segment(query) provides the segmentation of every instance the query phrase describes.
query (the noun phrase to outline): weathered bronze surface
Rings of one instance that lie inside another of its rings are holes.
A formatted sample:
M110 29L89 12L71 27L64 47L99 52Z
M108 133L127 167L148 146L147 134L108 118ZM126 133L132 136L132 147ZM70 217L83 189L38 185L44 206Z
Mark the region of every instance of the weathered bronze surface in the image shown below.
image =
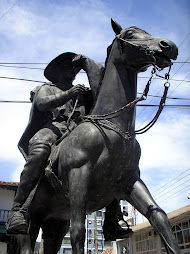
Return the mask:
M140 28L134 27L123 29L112 19L112 26L116 37L108 48L108 53L104 68L90 59L81 56L75 61L76 67L82 68L87 72L92 93L95 103L90 113L61 143L59 150L59 158L54 175L50 172L48 177L42 177L28 210L31 217L31 226L29 236L19 236L26 238L34 244L40 225L43 229L45 253L57 253L63 238L68 229L70 220L71 226L71 241L74 254L84 254L85 226L85 218L87 214L107 206L115 200L125 199L147 218L164 242L167 253L178 254L180 253L165 212L156 204L141 178L139 169L140 147L135 137L135 106L126 109L114 116L108 114L116 111L136 99L137 91L137 74L152 65L164 68L171 65L170 59L176 59L178 52L176 45L172 42L166 39L152 36ZM43 148L44 160L46 161L50 152L49 143L55 143L57 139L40 142L35 148L36 133L30 141L31 146L28 151L34 151ZM60 95L54 102L47 100L47 108L39 104L40 111L49 113L49 109L62 106L65 92L61 88ZM64 90L74 89L74 96L85 93L85 89L80 86L76 88L72 87L71 77L78 71L74 71L68 77L70 87ZM60 73L60 79L55 75L51 76L50 80L59 84L59 80L63 80ZM39 178L42 171L36 170L35 178ZM29 244L24 247L31 248ZM55 180L57 175L59 181Z

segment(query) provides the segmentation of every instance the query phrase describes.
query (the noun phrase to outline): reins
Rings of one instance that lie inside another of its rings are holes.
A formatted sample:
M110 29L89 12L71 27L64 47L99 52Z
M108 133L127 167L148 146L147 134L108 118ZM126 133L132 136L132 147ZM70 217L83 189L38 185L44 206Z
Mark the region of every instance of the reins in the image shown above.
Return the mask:
M164 84L164 90L163 95L160 101L159 107L153 119L146 125L142 128L138 130L135 131L135 134L142 134L149 130L156 122L158 119L165 105L165 103L167 95L168 90L170 85L169 80L169 76L170 78L169 74L171 69L171 66L170 66L168 71L169 72L165 74L165 77L163 77L157 74L156 71L156 67L153 67L152 73L154 69L154 71L158 77L163 78L167 80ZM152 75L151 78L152 80Z
M149 90L150 85L152 81L154 74L159 77L167 80L164 84L165 89L164 90L163 95L160 102L158 110L154 117L147 125L140 129L135 131L135 134L142 134L149 130L156 122L158 119L165 105L165 102L167 95L168 90L170 85L169 80L169 74L171 69L171 65L169 68L168 73L165 74L165 77L163 77L157 74L157 70L160 70L155 66L154 66L151 72L151 75L149 79L141 96L136 98L136 99L129 103L119 109L109 113L100 115L92 115L84 116L84 118L93 122L100 120L105 120L114 118L125 112L125 110L129 109L133 107L139 102L145 100L146 100Z

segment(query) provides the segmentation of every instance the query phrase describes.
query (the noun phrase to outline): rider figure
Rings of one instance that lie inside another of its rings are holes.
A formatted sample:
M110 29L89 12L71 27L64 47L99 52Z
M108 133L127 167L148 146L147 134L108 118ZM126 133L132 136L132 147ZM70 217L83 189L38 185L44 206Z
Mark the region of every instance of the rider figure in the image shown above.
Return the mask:
M67 122L71 115L69 130L71 130L77 125L80 120L80 117L85 115L84 97L89 97L89 90L81 85L73 86L72 83L76 75L80 71L81 67L75 67L72 63L73 58L77 56L75 53L63 53L50 62L50 63L46 68L44 72L45 77L53 83L45 84L38 87L31 93L33 102L29 124L19 142L19 147L25 158L26 162L24 169L21 174L20 182L17 191L7 224L7 234L21 233L26 234L28 229L28 221L26 218L26 212L22 210L22 206L37 183L39 178L47 164L48 158L50 154L52 145L68 130L68 126ZM78 100L77 107L72 116L71 116L76 98Z
M26 163L20 177L20 181L10 214L6 225L7 229L7 234L27 234L29 226L28 214L22 207L29 195L36 185L47 164L48 159L51 152L51 147L64 135L74 129L81 120L81 117L88 113L93 103L102 75L104 69L102 65L85 56L79 55L72 53L63 53L50 62L44 72L45 77L52 82L44 84L34 89L31 93L32 108L29 123L19 142L18 146L26 160ZM106 240L113 240L117 238L122 238L126 236L130 233L131 235L131 230L123 230L118 223L119 219L118 214L121 214L118 200L114 200L107 208L104 226L104 234ZM85 70L88 76L89 82L93 84L92 91L81 85L73 86L72 83L76 75L81 68ZM74 105L77 99L77 105L75 109Z

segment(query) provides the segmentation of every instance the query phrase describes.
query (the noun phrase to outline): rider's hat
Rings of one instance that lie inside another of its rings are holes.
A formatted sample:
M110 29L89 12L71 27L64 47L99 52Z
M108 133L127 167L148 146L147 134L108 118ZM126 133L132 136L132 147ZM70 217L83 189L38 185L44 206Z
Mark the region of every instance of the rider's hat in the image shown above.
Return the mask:
M76 54L71 52L67 52L61 54L51 61L47 66L44 71L44 75L47 79L53 83L57 83L59 79L59 75L64 72L66 72L70 70L74 70L74 74L76 75L81 69L80 67L76 67L72 64L72 60L78 55Z

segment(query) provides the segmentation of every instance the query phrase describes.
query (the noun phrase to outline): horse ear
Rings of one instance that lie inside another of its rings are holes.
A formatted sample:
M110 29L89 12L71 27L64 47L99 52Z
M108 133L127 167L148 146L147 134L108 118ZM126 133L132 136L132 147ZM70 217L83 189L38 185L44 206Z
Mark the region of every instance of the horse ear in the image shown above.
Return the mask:
M114 31L116 35L120 34L122 30L122 28L115 20L111 18L111 24Z

